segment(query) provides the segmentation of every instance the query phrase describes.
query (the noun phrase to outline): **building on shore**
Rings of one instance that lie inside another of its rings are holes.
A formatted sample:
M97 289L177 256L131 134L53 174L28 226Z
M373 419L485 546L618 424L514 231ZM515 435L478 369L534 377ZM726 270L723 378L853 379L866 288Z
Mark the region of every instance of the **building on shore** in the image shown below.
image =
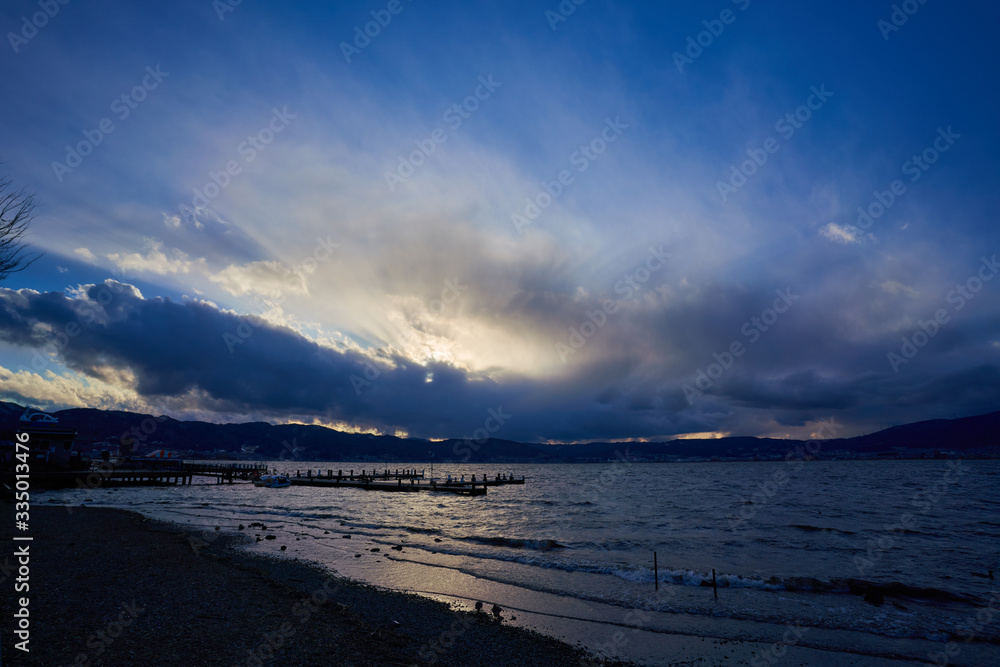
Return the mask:
M45 470L79 470L89 468L89 463L73 445L78 434L76 428L60 425L58 419L45 413L26 409L25 413L16 421L9 421L0 425L0 472L13 473L16 469L16 464L27 463L33 472ZM27 434L27 458L21 457L26 451L19 447L18 434Z

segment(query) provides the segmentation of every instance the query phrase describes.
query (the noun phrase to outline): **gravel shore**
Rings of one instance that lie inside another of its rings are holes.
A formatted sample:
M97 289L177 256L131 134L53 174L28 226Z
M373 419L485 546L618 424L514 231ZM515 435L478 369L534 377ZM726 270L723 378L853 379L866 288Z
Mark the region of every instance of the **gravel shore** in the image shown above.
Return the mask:
M15 596L11 594L14 574L6 568L0 575L5 589L0 601L3 665L336 665L573 666L623 663L598 661L581 650L524 629L507 626L485 611L477 614L453 611L445 604L412 595L381 590L332 575L328 570L298 561L254 556L234 547L253 536L223 530L206 534L150 520L128 511L93 508L36 507L31 510L30 575L30 654L14 649L12 636ZM0 556L14 562L12 547Z

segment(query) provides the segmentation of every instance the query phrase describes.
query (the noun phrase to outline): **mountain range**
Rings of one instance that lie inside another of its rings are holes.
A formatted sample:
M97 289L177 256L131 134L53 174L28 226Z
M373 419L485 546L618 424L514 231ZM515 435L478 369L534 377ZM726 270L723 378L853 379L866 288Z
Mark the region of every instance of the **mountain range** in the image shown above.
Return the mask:
M191 458L239 458L314 461L455 462L599 462L618 460L643 461L826 459L887 458L1000 458L1000 412L955 419L939 419L896 426L862 436L808 441L752 437L728 437L709 439L678 439L660 442L594 442L578 444L527 443L495 438L479 440L450 439L438 441L382 435L351 433L316 425L255 422L227 424L177 420L169 417L85 408L73 408L50 413L59 419L60 425L75 427L79 434L75 447L85 452L95 449L121 450L123 454L144 455L155 450L170 450ZM0 421L12 426L25 411L25 406L0 401Z

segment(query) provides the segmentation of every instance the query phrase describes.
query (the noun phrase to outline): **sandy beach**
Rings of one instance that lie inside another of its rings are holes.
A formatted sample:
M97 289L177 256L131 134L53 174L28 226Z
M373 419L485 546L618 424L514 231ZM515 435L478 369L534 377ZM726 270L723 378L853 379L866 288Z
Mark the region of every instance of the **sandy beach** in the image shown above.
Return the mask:
M193 534L179 526L156 522L127 511L91 508L39 507L32 509L30 597L30 654L14 650L10 623L14 602L12 595L2 595L4 665L409 665L541 665L622 664L593 661L581 651L524 629L505 626L486 609L480 614L454 612L443 603L348 582L325 570L295 560L254 557L234 548L242 540L256 539L244 533Z

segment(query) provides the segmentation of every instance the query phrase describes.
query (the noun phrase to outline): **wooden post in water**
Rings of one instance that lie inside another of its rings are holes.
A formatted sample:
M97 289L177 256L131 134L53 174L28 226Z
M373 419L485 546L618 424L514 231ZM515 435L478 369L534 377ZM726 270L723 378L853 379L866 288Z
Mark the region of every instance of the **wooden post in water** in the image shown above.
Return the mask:
M655 590L658 590L658 569L657 558L657 554L654 550L654 574Z
M714 597L717 599L718 595L717 592L717 588L716 573L714 567L712 570L713 589L714 593Z

